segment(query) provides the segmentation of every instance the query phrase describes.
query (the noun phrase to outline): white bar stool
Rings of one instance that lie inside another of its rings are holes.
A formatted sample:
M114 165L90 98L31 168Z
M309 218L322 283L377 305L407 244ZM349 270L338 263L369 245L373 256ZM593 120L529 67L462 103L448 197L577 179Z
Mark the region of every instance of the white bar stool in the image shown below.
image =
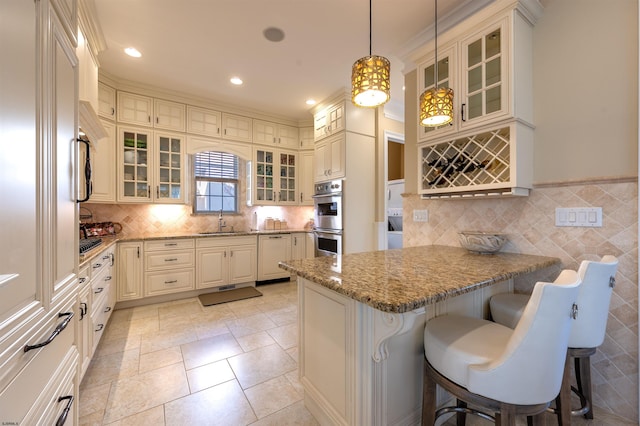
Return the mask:
M433 425L436 419L444 413L457 412L458 424L464 424L467 414L475 414L491 420L500 425L515 425L515 415L533 416L545 411L560 390L570 330L580 283L579 275L574 271L564 270L554 283L538 282L517 326L513 329L487 320L456 315L444 315L428 321L424 331L425 366L422 425ZM457 407L445 407L436 411L436 383L458 398ZM494 416L467 408L467 404L477 405L492 411ZM534 416L533 422L543 422L542 416Z
M607 255L602 258L600 262L583 261L577 271L582 281L577 301L579 315L573 325L569 339L567 356L562 386L556 401L559 424L565 426L571 424L570 415L583 415L588 419L593 419L590 364L590 357L604 341L610 301L612 290L615 284L615 274L617 269L618 261L614 256ZM491 316L495 322L514 328L517 324L529 299L529 295L505 293L493 296L490 301ZM581 408L572 411L570 403L572 390L580 397ZM571 370L571 359L574 360L575 375L577 387L572 387L570 383Z

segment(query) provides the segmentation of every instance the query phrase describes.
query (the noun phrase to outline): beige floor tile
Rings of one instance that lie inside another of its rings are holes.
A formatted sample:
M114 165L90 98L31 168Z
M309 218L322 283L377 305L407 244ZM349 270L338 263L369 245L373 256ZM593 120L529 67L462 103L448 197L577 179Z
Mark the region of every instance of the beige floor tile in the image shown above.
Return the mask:
M277 345L272 345L266 347L257 349L253 351L235 356L228 359L231 366L243 389L246 389L296 369L297 365L285 351Z
M117 381L112 385L106 410L105 423L113 422L150 409L157 406L182 397L189 394L189 389L185 371L181 363L154 370Z
M284 375L289 381L293 387L294 387L301 397L304 397L304 388L302 384L299 379L299 374L298 369L296 369Z
M192 326L196 333L198 340L201 340L220 335L230 333L230 331L226 324L225 320L216 320L202 319L202 317L199 321Z
M242 349L236 340L230 333L209 338L188 343L181 346L185 366L187 370L224 359L242 353Z
M99 426L103 425L104 411L98 411L100 412L95 412L88 415L79 417L79 426Z
M94 358L96 358L112 354L140 348L141 336L137 335L126 336L110 339L104 334L94 354ZM107 330L110 326L110 322L107 327Z
M246 317L239 318L235 320L228 321L227 325L235 337L242 337L247 335L277 327L277 325L267 316L263 313L259 313L257 314Z
M287 353L297 364L299 360L298 358L299 358L298 346L294 346L296 347L292 347L286 350Z
M305 407L303 401L299 401L256 422L251 424L251 426L315 426L319 424Z
M136 335L140 335L158 332L160 330L158 317L150 317L148 318L143 318L133 319L130 321L122 321L112 324L110 321L106 330L105 330L103 338L106 340L111 340Z
M268 330L268 333L284 350L297 346L298 332L298 328L296 323L287 325Z
M140 355L139 368L138 372L141 373L174 364L183 362L182 353L179 346L169 348Z
M173 304L168 304L164 306L158 308L158 314L160 319L164 319L176 317L189 316L198 314L202 312L202 306L198 299L192 298L173 302Z
M279 376L275 378L264 382L245 390L245 394L255 413L258 418L262 418L274 413L302 399L302 397L286 377Z
M249 352L256 349L274 344L276 341L270 336L267 331L260 332L236 338L236 339L242 348L245 352Z
M100 385L87 387L82 385L80 389L79 412L79 417L86 417L95 413L100 413L100 419L101 419L107 404L107 401L111 385L111 381Z
M226 359L223 360L204 365L193 369L187 370L187 376L191 392L194 393L210 387L212 387L230 380L234 380L235 376Z
M250 424L255 421L256 417L251 407L237 381L232 380L165 404L165 422L166 426L221 425L238 426Z
M133 320L137 319L150 318L158 318L158 304L150 304L152 305L147 305L131 308L131 319Z
M264 307L262 308L264 313L275 323L279 326L293 324L297 324L297 308L288 304L284 307L274 309L264 310Z
M130 416L109 424L108 426L138 426L145 425L152 426L163 425L165 424L164 413L164 405L160 405L150 409Z
M83 379L83 385L88 387L111 382L120 378L127 377L137 373L139 362L139 349L132 349L122 352L120 352L92 359Z
M189 328L183 330L171 330L167 331L163 330L153 334L143 335L141 339L140 353L142 354L156 351L196 341L197 339L197 334L193 329Z

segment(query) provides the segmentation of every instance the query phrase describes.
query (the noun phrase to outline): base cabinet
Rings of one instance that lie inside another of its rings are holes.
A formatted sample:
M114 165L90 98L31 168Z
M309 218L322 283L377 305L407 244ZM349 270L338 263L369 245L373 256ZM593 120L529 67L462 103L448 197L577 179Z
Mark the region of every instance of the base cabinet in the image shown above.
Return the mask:
M145 253L145 275L144 296L153 296L167 294L194 289L194 268L195 262L194 239L177 239L175 240L147 241L144 245Z
M247 283L256 281L256 271L257 259L256 236L243 236L239 237L215 237L196 240L196 288L200 289Z
M143 242L139 241L137 242L128 242L118 243L118 254L117 258L118 266L117 295L117 302L138 299L143 296L142 288L143 280Z
M290 276L289 272L279 267L279 262L287 260L291 257L291 234L278 234L276 235L260 235L258 240L259 244L258 281L263 281L267 280L285 278Z

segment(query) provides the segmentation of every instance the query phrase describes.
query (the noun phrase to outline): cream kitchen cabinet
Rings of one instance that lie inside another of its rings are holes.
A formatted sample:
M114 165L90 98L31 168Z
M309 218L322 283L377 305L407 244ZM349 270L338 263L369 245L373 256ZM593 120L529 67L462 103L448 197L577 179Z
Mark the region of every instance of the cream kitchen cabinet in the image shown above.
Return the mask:
M442 45L438 49L438 87L451 87L454 91L454 119L452 124L433 129L424 128L418 124L418 141L433 140L463 131L507 120L516 119L533 126L533 88L532 75L533 41L533 26L541 11L533 4L514 3L510 10L504 11L503 6L489 7L446 32L439 38ZM424 90L434 86L433 50L418 59L418 98Z
M300 193L298 201L299 205L313 205L314 183L314 168L315 154L313 150L299 151L299 163L300 169L298 173L299 181L299 193Z
M100 121L108 136L92 143L91 141L92 191L89 201L93 203L115 203L116 199L116 144L116 127L114 123L102 119Z
M116 89L113 88L101 82L98 82L98 115L104 118L115 121L116 117Z
M314 149L314 127L300 127L299 130L299 137L300 141L299 148L302 149Z
M255 283L257 266L257 242L255 236L239 236L235 237L216 237L196 239L196 288L200 289L207 288L231 286L247 283Z
M78 44L76 50L76 54L78 58L79 66L79 101L88 101L95 112L99 109L98 93L98 66L97 59L89 45L89 43L82 30L82 25L78 30Z
M259 235L258 240L258 281L262 281L289 277L290 273L278 267L280 261L290 260L291 254L291 234L271 234L269 235Z
M298 154L293 151L285 151L266 149L255 147L253 158L254 168L252 173L253 177L252 199L254 204L259 205L293 205L297 204L298 191L297 190Z
M253 122L253 143L258 144L274 146L274 145L280 148L293 149L298 149L299 132L297 127L290 126L254 119Z
M112 312L114 308L116 300L116 292L117 284L115 278L115 246L111 246L98 254L90 263L90 271L91 275L90 284L90 304L89 309L93 333L91 338L92 344L91 355L93 355Z
M345 162L345 142L346 138L344 132L325 139L315 144L314 163L314 178L315 182L337 179L345 177L346 173Z
M79 381L81 381L90 363L92 355L92 324L90 316L91 304L91 300L90 293L91 289L90 280L90 264L85 264L80 268L79 275L78 310L78 326L76 339L76 343L79 354Z
M148 241L144 242L145 260L145 270L144 293L145 297L191 290L195 289L194 274L195 260L194 239L170 239L172 240Z
M143 242L138 241L132 242L119 242L117 249L118 278L117 279L117 293L116 302L138 299L143 297L144 260L143 257L144 253Z
M295 233L291 233L291 254L289 258L293 260L298 260L307 258L306 241L306 237L307 233L303 232L297 232Z
M127 92L117 91L117 112L118 122L137 125L147 126L184 133L185 129L186 105L179 103L160 99L156 99L149 97Z
M160 132L154 132L143 129L118 127L118 202L129 202L184 203L185 198L184 175L185 149L184 135Z
M324 109L317 111L314 115L314 138L316 142L326 137L341 131L345 129L345 102L341 101Z
M222 124L222 138L232 140L243 142L252 142L252 119L247 117L226 113L223 112L221 116Z
M222 113L218 111L187 105L187 133L195 134L214 137L221 137Z

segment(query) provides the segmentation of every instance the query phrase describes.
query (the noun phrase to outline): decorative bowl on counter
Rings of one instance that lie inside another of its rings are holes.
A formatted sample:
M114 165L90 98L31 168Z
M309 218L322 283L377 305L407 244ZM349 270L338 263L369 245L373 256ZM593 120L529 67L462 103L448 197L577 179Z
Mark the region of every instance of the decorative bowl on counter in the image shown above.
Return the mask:
M498 252L507 241L507 234L490 232L474 231L461 231L459 234L459 240L462 247L474 253L487 254Z

